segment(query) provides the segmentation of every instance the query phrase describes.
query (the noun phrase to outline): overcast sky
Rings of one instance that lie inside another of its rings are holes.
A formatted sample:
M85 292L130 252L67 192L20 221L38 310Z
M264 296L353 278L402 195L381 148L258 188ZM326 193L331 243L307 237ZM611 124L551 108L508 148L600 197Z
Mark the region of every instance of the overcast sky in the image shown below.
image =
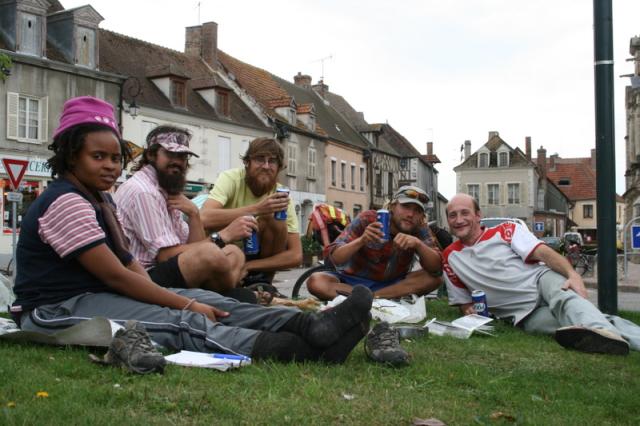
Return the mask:
M434 141L434 152L443 162L437 166L440 173L440 192L449 199L455 192L455 174L452 169L460 162L460 147L464 140L471 139L473 152L487 141L488 130L496 130L507 143L524 150L524 136L532 136L533 154L542 144L550 155L557 152L561 157L587 157L595 146L593 42L593 6L590 0L365 0L257 0L245 1L93 0L89 3L105 18L100 27L150 42L183 51L185 27L209 21L218 22L218 48L239 59L291 81L298 71L311 75L315 84L321 75L324 62L324 79L331 91L341 95L371 123L388 122L425 154L428 140ZM640 0L613 0L616 128L616 171L617 193L624 193L625 135L624 87L630 79L618 77L634 70L629 61L629 38L640 33ZM61 0L66 9L87 4L87 0Z

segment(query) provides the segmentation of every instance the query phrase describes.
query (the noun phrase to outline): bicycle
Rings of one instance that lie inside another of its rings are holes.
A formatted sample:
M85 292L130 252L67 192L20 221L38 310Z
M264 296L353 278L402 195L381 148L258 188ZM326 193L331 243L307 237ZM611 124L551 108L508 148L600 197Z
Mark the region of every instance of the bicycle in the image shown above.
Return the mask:
M587 255L582 249L580 245L576 244L571 244L568 249L565 257L566 257L569 262L574 269L579 275L583 276L587 273L593 273L593 259L596 257L592 255Z

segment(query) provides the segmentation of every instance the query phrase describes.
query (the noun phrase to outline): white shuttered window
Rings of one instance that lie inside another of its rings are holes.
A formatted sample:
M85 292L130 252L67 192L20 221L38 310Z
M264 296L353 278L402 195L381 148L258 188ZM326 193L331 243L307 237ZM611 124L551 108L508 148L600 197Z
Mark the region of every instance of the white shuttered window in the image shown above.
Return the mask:
M9 92L7 95L7 139L17 140L22 142L35 143L46 142L48 137L47 132L48 120L47 122L48 110L48 97L38 97L30 96Z

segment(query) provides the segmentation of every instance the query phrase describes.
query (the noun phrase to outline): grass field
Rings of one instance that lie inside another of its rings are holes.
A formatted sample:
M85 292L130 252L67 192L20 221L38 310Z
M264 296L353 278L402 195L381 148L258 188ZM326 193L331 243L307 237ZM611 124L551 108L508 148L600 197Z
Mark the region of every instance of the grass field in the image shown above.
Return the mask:
M562 349L551 337L527 335L506 325L498 325L496 338L475 336L468 340L431 336L403 344L412 354L412 365L399 370L368 362L360 344L344 365L297 364L287 365L261 363L227 373L168 365L164 375L133 376L121 370L90 363L84 348L64 348L0 343L0 424L142 424L390 424L411 425L416 418L437 418L449 425L488 424L590 424L601 425L640 424L640 353L634 352L626 357L584 354ZM430 317L453 320L458 313L441 301L430 301L428 307ZM623 316L639 323L640 315L628 313Z

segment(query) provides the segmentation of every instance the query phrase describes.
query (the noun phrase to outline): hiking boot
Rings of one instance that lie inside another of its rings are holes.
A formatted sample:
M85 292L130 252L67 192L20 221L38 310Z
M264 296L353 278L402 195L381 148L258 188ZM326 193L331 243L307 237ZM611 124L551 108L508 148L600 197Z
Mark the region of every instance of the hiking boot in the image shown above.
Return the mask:
M400 346L399 331L392 327L386 322L382 322L375 325L366 337L365 344L365 352L370 359L376 362L385 363L394 366L401 366L409 364L409 354Z
M627 355L629 352L629 346L628 342L618 335L608 330L599 328L588 328L580 326L570 326L557 329L555 334L555 338L558 343L564 347L588 353L601 353L615 355Z
M95 357L90 358L94 361L115 366L125 366L129 371L140 374L145 374L153 372L163 373L166 362L164 356L154 348L149 336L142 324L136 321L130 320L125 323L125 328L117 331L110 344L109 349L102 360Z

